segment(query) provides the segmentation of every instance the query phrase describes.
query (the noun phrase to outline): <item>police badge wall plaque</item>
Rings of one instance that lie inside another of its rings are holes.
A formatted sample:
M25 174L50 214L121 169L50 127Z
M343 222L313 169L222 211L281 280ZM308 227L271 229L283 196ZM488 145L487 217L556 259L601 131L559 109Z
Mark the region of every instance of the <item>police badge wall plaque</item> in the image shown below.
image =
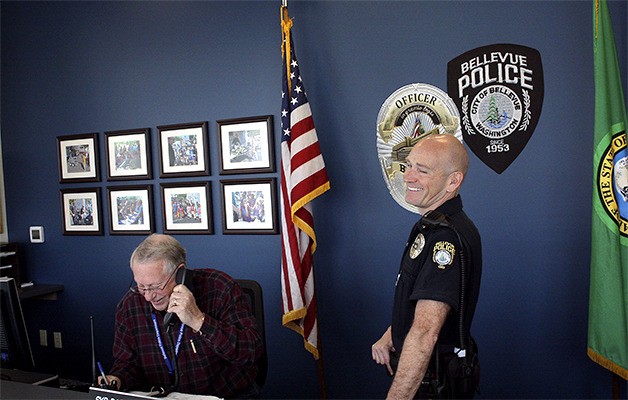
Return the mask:
M500 175L523 150L532 135L540 117L544 94L544 81L540 53L536 50L525 46L510 44L495 44L470 50L450 61L447 70L448 92L462 114L461 125L464 141L479 159Z
M406 186L403 180L406 159L413 146L422 138L430 134L453 134L462 142L462 136L459 123L460 117L455 104L449 96L439 88L428 84L416 83L401 87L388 97L380 109L377 119L377 146L378 156L384 179L393 198L400 205L411 212L418 213L418 209L405 201Z

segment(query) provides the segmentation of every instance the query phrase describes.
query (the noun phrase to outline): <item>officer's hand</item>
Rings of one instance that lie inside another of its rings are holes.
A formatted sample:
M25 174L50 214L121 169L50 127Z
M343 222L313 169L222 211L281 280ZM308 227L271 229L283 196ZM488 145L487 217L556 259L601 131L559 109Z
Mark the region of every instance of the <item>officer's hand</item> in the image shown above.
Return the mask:
M393 346L392 341L391 329L389 327L387 330L379 340L372 345L372 357L374 361L378 364L386 366L390 375L393 375L393 371L390 365L390 353L395 351Z

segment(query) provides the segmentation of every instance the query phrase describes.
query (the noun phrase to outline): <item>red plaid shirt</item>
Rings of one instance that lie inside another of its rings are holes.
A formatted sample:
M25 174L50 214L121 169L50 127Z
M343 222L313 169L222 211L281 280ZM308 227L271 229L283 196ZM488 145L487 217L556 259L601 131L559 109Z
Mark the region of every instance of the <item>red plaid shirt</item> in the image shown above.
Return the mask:
M262 339L247 301L240 287L225 273L211 269L187 270L186 285L194 295L198 306L206 316L200 332L196 333L189 327L185 326L178 356L179 379L177 391L185 393L212 395L220 397L235 397L251 388L257 372L256 361L262 353ZM152 317L153 309L143 296L129 291L117 305L115 335L113 347L114 364L109 374L119 376L126 390L148 390L153 386L168 387L173 382L159 346ZM173 360L170 342L163 327L163 313L155 312L163 344L169 359ZM170 329L171 342L176 343L180 327L179 322Z

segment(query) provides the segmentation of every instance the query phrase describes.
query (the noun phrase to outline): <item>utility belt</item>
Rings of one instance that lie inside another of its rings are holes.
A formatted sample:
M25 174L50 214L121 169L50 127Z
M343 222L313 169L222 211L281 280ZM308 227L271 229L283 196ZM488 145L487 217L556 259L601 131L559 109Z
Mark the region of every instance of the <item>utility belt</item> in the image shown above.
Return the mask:
M469 342L465 350L461 350L453 346L441 345L436 346L434 351L427 371L421 384L418 394L421 398L436 399L472 399L477 391L479 394L480 368L477 345L472 337Z
M460 354L460 350L452 345L436 345L426 372L415 398L428 399L473 399L475 392L479 394L480 368L477 345L473 338L471 338L464 355ZM390 363L392 368L396 374L399 359L399 352L391 353Z

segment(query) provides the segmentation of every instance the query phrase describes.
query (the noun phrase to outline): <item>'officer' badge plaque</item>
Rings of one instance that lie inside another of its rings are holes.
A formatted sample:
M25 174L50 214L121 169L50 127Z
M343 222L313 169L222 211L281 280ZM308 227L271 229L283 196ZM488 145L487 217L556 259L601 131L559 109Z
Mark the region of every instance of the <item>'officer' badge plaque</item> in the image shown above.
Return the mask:
M397 203L411 212L418 213L418 209L405 201L406 186L403 180L406 159L412 148L420 139L432 133L443 134L453 134L462 142L462 136L459 123L460 117L455 104L449 96L439 88L428 84L414 83L402 87L389 96L380 109L377 120L377 146L378 156L384 179L392 196Z
M481 160L498 174L503 172L523 150L535 129L541 113L544 94L543 72L540 53L536 50L528 47L511 44L496 44L473 49L450 61L447 68L448 92L453 99L461 113L461 126L465 142L476 155Z

